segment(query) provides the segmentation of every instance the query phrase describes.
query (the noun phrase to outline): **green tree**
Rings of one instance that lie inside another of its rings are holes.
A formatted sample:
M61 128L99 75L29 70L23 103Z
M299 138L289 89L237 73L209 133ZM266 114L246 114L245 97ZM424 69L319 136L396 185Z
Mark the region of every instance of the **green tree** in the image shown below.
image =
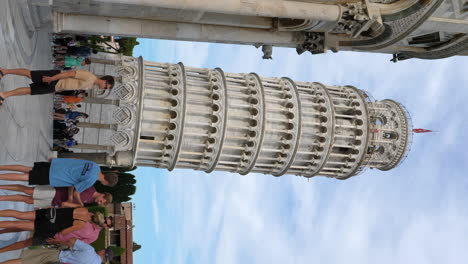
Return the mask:
M100 232L97 240L90 244L96 251L99 251L105 248L106 230L104 229L103 228Z
M109 248L113 251L114 255L114 257L117 257L122 255L126 250L127 249L115 246L109 246Z
M107 208L104 207L99 205L92 205L87 207L88 211L93 213L97 212L101 212L104 216L107 216L109 214Z
M133 242L133 252L137 251L137 250L141 249L142 246L137 243Z
M87 45L94 50L101 52L115 54L122 54L126 56L133 56L133 51L135 46L140 44L135 37L122 37L116 40L119 44L119 48L117 49L106 43L111 39L107 35L106 37L96 36L91 36L88 40ZM110 50L102 47L102 45L107 46Z
M129 173L122 173L118 172L119 180L116 186L112 187L105 186L98 182L95 185L96 190L99 192L108 192L113 195L113 202L126 202L131 200L131 196L136 193L136 181L134 175Z
M123 37L117 40L117 41L119 44L121 53L126 56L133 56L133 51L134 47L140 44L135 37Z
M102 171L106 171L121 172L128 172L136 170L138 168L135 166L119 167L106 167L102 166L101 169Z

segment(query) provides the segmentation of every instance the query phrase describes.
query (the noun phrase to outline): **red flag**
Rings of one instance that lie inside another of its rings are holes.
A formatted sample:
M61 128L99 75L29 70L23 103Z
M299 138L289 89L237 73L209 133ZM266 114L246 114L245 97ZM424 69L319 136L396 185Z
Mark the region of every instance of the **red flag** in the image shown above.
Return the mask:
M425 133L432 132L434 131L420 128L417 128L412 130L414 131L412 132L417 133Z

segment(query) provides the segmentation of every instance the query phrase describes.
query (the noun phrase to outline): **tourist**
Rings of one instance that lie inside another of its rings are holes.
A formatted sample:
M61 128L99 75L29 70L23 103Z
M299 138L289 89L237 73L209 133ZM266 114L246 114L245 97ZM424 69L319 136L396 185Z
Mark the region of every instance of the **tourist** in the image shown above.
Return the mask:
M106 228L111 228L113 224L113 216L107 216L106 218L105 216L105 221L103 226Z
M68 127L68 128L64 130L58 129L54 129L53 132L53 139L62 140L73 140L73 136L79 133L80 129L78 127L74 126L75 127L71 126L73 127Z
M53 139L58 141L56 142L59 146L59 144L73 146L77 144L78 143L73 141L75 141L73 137L80 131L77 125L79 122L78 120L74 120L68 119L70 120L64 121L54 120L53 133Z
M55 95L71 96L75 96L86 97L88 96L88 92L87 94L86 90L66 90L64 91L60 91L55 93Z
M24 87L9 91L4 92L0 92L0 106L5 99L12 96L35 95L53 93L57 91L72 90L83 90L92 89L96 86L101 89L111 89L114 85L114 77L107 75L99 78L90 72L85 70L81 70L62 72L58 70L38 71L31 71L27 69L0 69L0 79L3 79L7 75L11 74L28 77L32 80L30 87Z
M63 91L61 94L55 93L54 96L54 104L61 105L64 103L67 104L77 104L82 102L84 98L88 96L88 94L87 92L81 93L79 93L75 95L74 94L68 95L62 95Z
M65 139L55 139L54 137L53 144L53 149L54 151L58 151L65 148L67 149L78 145L78 142L72 136L71 138Z
M54 207L80 207L95 203L99 205L106 205L112 203L113 197L110 193L99 193L93 186L80 193L74 191L72 200L70 199L67 188L63 187L40 186L32 187L21 185L0 185L0 189L24 193L25 194L3 195L0 196L0 201L8 201L23 202L29 204L33 204L35 209Z
M73 110L75 110L82 107L82 105L81 104L71 103L67 103L62 100L64 99L60 100L54 101L54 109L57 109L58 111L65 112Z
M66 103L78 103L82 102L84 98L88 96L88 93L82 93L76 96L63 96L62 100Z
M53 35L53 39L52 41L54 45L54 49L57 47L61 46L65 46L65 47L69 45L70 43L70 46L74 45L75 40L73 38L71 35L67 36L60 36L56 34ZM56 45L58 46L55 46Z
M0 228L4 228L25 231L34 231L31 243L34 245L41 245L46 244L46 240L53 237L60 232L65 235L82 228L86 222L89 222L94 214L90 213L87 208L48 208L25 212L13 210L0 210L0 217L11 217L19 220L13 221L0 221ZM12 250L18 249L18 245L22 247L23 243L14 243L14 246L11 245L0 249L0 253Z
M81 69L83 66L91 64L91 60L89 58L79 57L64 56L62 57L55 57L55 65L59 67L64 67L72 69Z
M8 165L0 166L0 170L14 171L23 172L21 173L14 173L0 174L0 180L21 181L27 181L31 185L50 185L54 187L68 187L70 199L73 195L73 191L75 188L77 192L80 193L93 186L96 181L100 181L104 185L113 187L117 184L118 180L117 174L110 172L102 173L99 166L95 162L76 159L55 158L50 162L36 162L33 167L31 167L20 165Z
M92 222L86 222L84 226L80 229L75 231L68 234L59 233L54 236L54 240L55 239L62 241L66 241L72 238L78 239L88 244L90 244L97 240L99 236L99 234L103 228L107 228L106 219L102 213L96 212Z
M65 130L69 128L77 127L79 120L71 119L68 119L64 120L55 120L53 121L53 125L54 129Z
M66 241L72 238L80 239L82 241L88 244L92 243L98 239L100 231L104 228L107 228L106 219L103 214L99 212L88 213L91 217L89 221L81 220L77 220L81 227L77 226L71 228L55 233L50 233L51 238L62 241ZM47 245L49 243L49 238L43 240L43 236L40 232L38 235L32 234L34 236L25 240L16 242L0 249L0 253L16 250L35 245L37 246L42 245ZM5 228L0 230L0 234L15 232L21 232L25 230L17 227L15 228ZM4 211L14 211L9 213L13 215L19 211L7 210ZM57 218L52 224L53 226L57 222ZM42 228L38 227L34 228L38 230ZM35 226L37 222L41 222L35 220ZM51 223L42 223L46 225ZM80 208L86 210L86 208ZM41 212L35 214L40 214ZM60 211L57 215L61 213Z
M90 56L93 51L90 47L86 46L68 45L66 46L58 46L54 48L55 57L60 57L64 55L65 54L73 56L86 57Z
M66 242L62 242L54 239L49 240L50 243L67 246L71 249L61 250L54 248L28 249L23 251L19 259L14 259L0 263L1 264L42 264L61 263L84 264L100 264L103 262L110 262L114 256L113 251L109 248L104 249L96 253L93 247L75 238L73 238Z
M70 120L75 120L79 118L87 119L90 116L87 114L82 112L74 111L66 111L64 114L56 112L54 112L54 120L67 120L72 119Z

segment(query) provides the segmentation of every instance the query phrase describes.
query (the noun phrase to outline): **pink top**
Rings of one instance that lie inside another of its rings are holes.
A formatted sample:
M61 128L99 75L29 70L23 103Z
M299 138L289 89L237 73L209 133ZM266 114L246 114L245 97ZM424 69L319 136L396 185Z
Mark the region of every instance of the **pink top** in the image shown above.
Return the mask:
M96 241L102 228L92 223L88 222L86 222L84 227L78 230L65 235L58 233L54 236L54 238L64 242L67 241L72 238L76 238L88 244L92 243L92 242Z

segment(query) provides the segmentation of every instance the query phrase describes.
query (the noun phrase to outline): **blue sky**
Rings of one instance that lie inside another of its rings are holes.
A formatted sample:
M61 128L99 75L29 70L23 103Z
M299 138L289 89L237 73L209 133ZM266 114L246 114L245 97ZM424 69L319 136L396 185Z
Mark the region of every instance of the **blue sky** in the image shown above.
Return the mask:
M415 135L413 148L407 160L398 168L385 172L371 170L345 181L317 177L310 180L293 176L276 177L254 174L243 176L221 172L209 174L187 170L168 171L151 168L139 168L135 173L138 178L138 190L132 201L136 204L134 240L144 247L134 255L136 263L266 263L385 263L460 263L468 258L468 211L467 207L468 187L468 160L466 152L468 145L466 138L468 107L465 102L468 98L468 58L460 57L434 61L410 60L394 64L389 62L390 55L344 52L313 56L309 54L297 55L293 49L274 49L273 60L261 60L261 51L250 46L244 46L140 39L135 54L151 61L176 63L180 61L188 66L213 68L220 67L227 72L256 72L263 76L290 77L295 80L320 82L332 85L352 85L368 91L378 100L387 98L396 100L404 104L412 114L414 126L441 131L437 133Z

